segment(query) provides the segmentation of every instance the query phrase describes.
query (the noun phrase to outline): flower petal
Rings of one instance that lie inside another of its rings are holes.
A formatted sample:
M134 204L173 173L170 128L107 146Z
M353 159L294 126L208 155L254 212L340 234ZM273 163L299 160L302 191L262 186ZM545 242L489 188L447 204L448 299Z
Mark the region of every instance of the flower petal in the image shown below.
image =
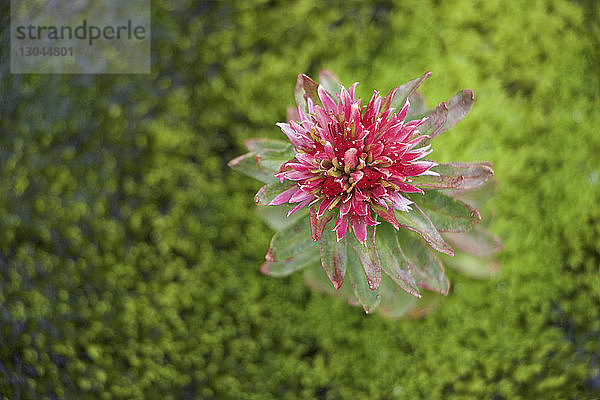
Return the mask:
M337 110L337 106L335 102L327 92L324 88L323 86L319 85L318 88L318 95L325 109L329 112L335 113Z

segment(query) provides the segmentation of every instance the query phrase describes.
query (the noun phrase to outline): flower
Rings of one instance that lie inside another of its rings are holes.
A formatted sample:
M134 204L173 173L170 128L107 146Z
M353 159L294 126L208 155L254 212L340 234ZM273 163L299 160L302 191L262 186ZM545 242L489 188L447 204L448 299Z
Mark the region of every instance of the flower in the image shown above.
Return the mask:
M426 175L439 175L430 170L437 163L421 160L431 153L430 145L420 146L430 136L420 134L419 128L428 118L404 121L410 106L408 98L398 113L375 91L366 107L361 107L361 99L355 96L357 82L348 89L342 86L340 92L333 97L319 84L317 91L321 104L313 104L312 99L307 98L307 110L298 105L299 120L277 124L293 145L296 157L284 164L275 176L283 183L286 179L296 184L276 197L270 204L297 203L288 216L304 207L318 204L317 218L321 218L326 211L337 209L337 218L334 228L339 242L350 228L360 243L366 244L367 227L379 224L373 218L372 211L399 229L399 224L391 209L409 212L412 201L402 195L406 193L424 193L421 189L411 183L411 177Z
M255 196L259 214L275 232L260 272L273 276L285 276L303 268L306 283L312 288L346 298L350 304L361 304L368 314L381 304L381 314L394 318L410 315L421 315L430 308L435 298L423 299L420 288L448 295L449 283L443 264L476 277L488 276L498 269L491 257L502 248L502 243L487 230L472 227L482 219L474 206L493 191L491 163L439 163L426 159L431 153L430 140L449 129L465 117L473 105L474 93L464 89L432 110L427 110L423 99L417 90L431 72L397 87L383 98L376 90L365 107L355 93L357 82L346 89L331 72L323 70L319 75L321 86L302 73L298 78L295 96L298 107L288 109L288 122L277 124L288 140L251 139L246 142L249 152L230 161L228 166L266 183Z

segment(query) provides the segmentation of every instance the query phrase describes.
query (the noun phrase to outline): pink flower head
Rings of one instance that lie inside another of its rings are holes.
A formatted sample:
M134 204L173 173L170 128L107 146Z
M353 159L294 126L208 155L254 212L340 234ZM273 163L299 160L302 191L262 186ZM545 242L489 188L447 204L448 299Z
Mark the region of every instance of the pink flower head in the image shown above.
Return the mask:
M398 113L389 104L378 92L374 93L367 106L361 106L361 99L354 96L357 82L347 90L343 85L334 99L322 86L318 86L318 96L322 104L316 104L308 97L306 110L298 106L299 120L277 124L293 145L296 157L282 165L281 170L274 175L282 182L291 181L296 184L276 197L270 204L297 203L288 215L304 207L318 205L317 218L321 218L326 212L338 211L334 229L339 242L351 228L359 242L366 244L367 228L379 224L373 217L372 211L399 229L399 224L394 215L393 209L408 212L412 202L402 195L406 193L424 193L421 189L412 184L411 178L420 175L438 175L429 169L438 164L421 159L431 153L430 145L423 146L422 142L430 137L421 134L418 128L427 118L404 122L410 105L408 99Z

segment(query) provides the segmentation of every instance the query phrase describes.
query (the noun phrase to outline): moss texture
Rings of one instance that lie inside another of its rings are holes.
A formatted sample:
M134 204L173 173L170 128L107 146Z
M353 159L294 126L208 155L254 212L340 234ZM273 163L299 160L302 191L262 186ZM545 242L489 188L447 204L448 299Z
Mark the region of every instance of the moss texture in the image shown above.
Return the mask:
M0 186L0 396L9 399L360 399L475 398L479 399L592 398L600 397L600 140L599 7L596 1L462 0L346 3L251 1L205 3L153 1L152 75L10 75L7 50L1 54ZM306 289L299 275L283 279L264 277L258 271L272 233L254 213L253 195L260 185L226 168L226 161L243 152L243 141L253 136L283 137L273 123L285 120L286 106L293 101L293 86L298 72L315 76L321 67L335 71L346 84L359 80L359 96L369 97L373 88L385 91L430 69L435 73L421 88L430 107L466 87L474 90L478 99L468 118L435 141L434 157L440 161L492 160L499 183L496 199L483 211L494 216L493 231L505 241L500 274L488 281L475 281L451 272L452 292L429 317L419 320L387 321ZM4 50L9 44L7 1L0 6Z

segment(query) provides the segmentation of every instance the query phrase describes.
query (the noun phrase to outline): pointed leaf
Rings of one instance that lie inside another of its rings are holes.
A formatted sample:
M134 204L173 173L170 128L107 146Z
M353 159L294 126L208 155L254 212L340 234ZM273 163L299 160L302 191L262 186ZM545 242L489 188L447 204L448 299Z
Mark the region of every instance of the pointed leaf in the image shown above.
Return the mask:
M289 259L280 261L265 261L262 265L260 270L263 274L277 277L281 277L289 275L295 272L319 261L319 254L316 248L309 248L308 250L297 255Z
M446 264L455 270L460 272L472 278L480 279L484 278L488 278L497 274L499 267L499 263L496 261L489 258L482 258L465 253L461 252L456 254L455 258L451 259L445 260Z
M445 124L447 120L449 112L448 108L446 103L441 103L434 109L432 113L428 115L428 119L418 128L422 134L428 135L432 138L438 135Z
M447 121L437 134L439 135L454 126L464 118L472 108L475 97L473 90L465 89L458 93L450 99L448 100L447 105L449 111Z
M431 189L445 189L466 190L475 188L482 185L495 174L489 163L466 163L452 162L454 163L440 164L430 170L439 174L439 176L424 175L413 178L414 183L424 190Z
M349 254L347 260L347 270L346 272L347 278L350 283L357 301L360 303L367 314L372 313L379 304L381 300L379 289L371 290L369 287L360 259L355 252L351 252L354 254Z
M310 209L310 220L311 236L314 242L319 241L319 239L322 235L326 225L334 216L335 212L331 210L327 210L320 218L317 218L319 204L314 204Z
M421 85L432 73L432 71L429 71L422 76L414 79L396 88L389 96L393 94L389 106L396 109L400 109L404 104L411 94L415 92ZM384 101L384 108L388 100L387 95Z
M430 290L436 291L445 295L449 292L449 281L445 274L444 267L439 259L423 241L413 234L405 230L401 229L398 233L398 240L409 262L414 268L411 272L418 286Z
M280 150L271 149L280 146L278 141L248 141L246 145L254 151L240 156L230 161L228 165L232 168L246 175L267 183L275 182L277 180L273 175L277 172L283 164L293 158L294 154L291 145L288 144Z
M481 221L481 217L478 211L472 207L462 202L444 194L438 191L429 191L422 195L407 195L412 201L416 202L423 211L431 220L439 232L466 232L472 229L473 225Z
M441 295L439 293L429 292L425 292L422 298L415 302L412 308L407 312L406 317L412 319L421 318L427 315L432 311L433 311L441 299Z
M289 211L297 205L295 204L283 204L279 206L261 206L255 208L257 214L269 227L275 231L280 231L293 224L301 218L308 218L308 210L304 208L297 211L288 217L287 215Z
M350 235L350 244L358 255L366 276L368 285L371 290L375 290L379 287L381 280L382 272L380 259L377 250L375 240L375 227L367 229L367 235L366 242L364 245L359 242L353 234Z
M262 167L260 164L260 160L259 156L253 153L247 153L237 157L229 162L228 166L239 172L265 183L275 182L277 179L272 175L278 171L268 168Z
M289 159L293 158L293 151L291 151L292 145L288 142L284 141L275 139L263 138L253 138L245 141L246 146L250 152L259 153L265 151L286 151L290 150L292 157Z
M307 99L311 98L314 104L322 105L320 99L318 96L318 84L306 75L300 74L298 77L295 89L295 98L297 105L302 106L303 111L307 113Z
M394 319L398 319L407 315L420 300L416 297L411 295L397 286L395 282L389 277L384 275L382 280L380 292L381 296L381 303L377 311L385 318Z
M338 290L334 289L329 278L320 263L316 263L304 269L303 274L303 278L305 282L310 288L323 293L328 294L334 297L345 299L349 304L351 299L354 300L354 293L351 284L342 285Z
M472 230L464 233L446 233L443 235L447 240L451 244L458 249L478 257L489 257L503 249L503 244L499 238L498 238L490 232L480 227L476 227Z
M397 219L402 226L420 235L436 250L452 256L454 253L452 248L444 240L428 216L419 208L417 204L410 205L413 209L409 212L405 212L396 210L395 213Z
M376 242L377 250L380 257L382 269L393 282L405 291L410 294L417 297L421 297L416 283L410 272L411 268L398 242L397 231L391 226L387 224L382 224L377 227Z
M409 95L408 99L410 104L405 121L409 121L417 119L423 118L427 112L427 109L424 98L418 91L414 91Z
M480 186L475 188L464 190L445 190L444 192L450 196L454 198L458 199L474 207L480 207L484 205L487 201L493 197L496 192L497 185L497 181L491 177L489 180Z
M387 209L381 206L372 203L371 207L375 213L389 223L397 230L398 230L400 225L399 224L395 216L394 211L391 207Z
M288 181L284 181L284 183L281 183L278 181L262 186L255 196L255 201L257 205L266 206L270 204L278 195L289 189L295 185L295 183Z
M274 171L273 173L278 172L281 167L285 162L289 161L296 156L290 143L287 147L281 150L262 149L254 152L256 154L255 158L257 162L260 167ZM270 144L273 146L275 144Z
M281 231L276 233L273 237L271 241L270 247L265 257L268 262L287 260L312 248L318 246L311 240L310 233L309 222L307 218L296 221L296 223Z
M337 102L337 98L334 94L340 94L342 85L339 79L331 71L323 69L319 73L319 82L327 92L331 95L332 99Z
M330 229L326 229L323 233L319 241L322 266L330 280L335 290L337 290L342 286L346 270L347 256L347 247L345 238L338 242L337 239L336 233Z

